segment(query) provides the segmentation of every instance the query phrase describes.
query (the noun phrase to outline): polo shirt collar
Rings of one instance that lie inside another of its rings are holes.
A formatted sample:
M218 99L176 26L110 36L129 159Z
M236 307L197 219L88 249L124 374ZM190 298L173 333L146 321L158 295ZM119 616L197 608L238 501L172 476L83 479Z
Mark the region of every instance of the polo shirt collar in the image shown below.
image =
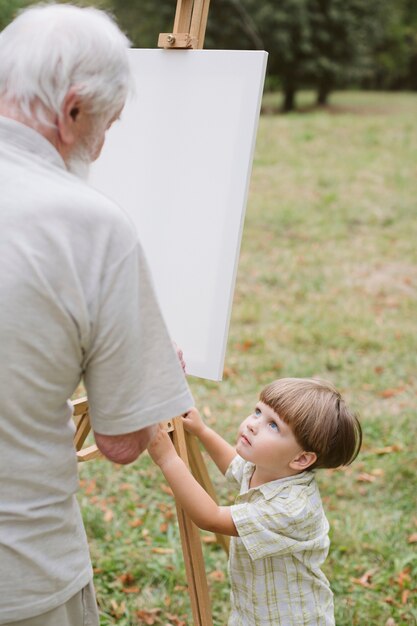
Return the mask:
M314 471L305 471L295 475L277 479L249 489L249 482L255 467L254 463L246 462L243 473L244 481L248 491L260 491L265 499L268 500L279 494L283 497L285 497L285 492L297 485L309 485L314 479Z
M39 158L63 169L67 169L64 161L59 153L53 145L41 134L28 126L10 118L0 116L0 141L9 144L12 149L32 154Z

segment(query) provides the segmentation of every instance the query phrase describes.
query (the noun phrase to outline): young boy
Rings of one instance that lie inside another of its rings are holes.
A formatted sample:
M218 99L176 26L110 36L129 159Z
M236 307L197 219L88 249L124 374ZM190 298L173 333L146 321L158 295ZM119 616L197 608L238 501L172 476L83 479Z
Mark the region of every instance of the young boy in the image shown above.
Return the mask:
M362 439L361 427L356 417L349 411L337 390L330 384L322 380L288 378L276 380L263 389L253 413L243 421L239 429L236 447L230 445L204 423L198 411L194 407L183 418L186 430L198 437L222 473L241 487L234 506L218 506L193 477L175 450L167 433L160 429L148 447L150 455L162 470L175 496L195 524L203 529L232 536L229 563L231 586L231 613L228 626L334 626L333 598L328 581L320 569L329 550L328 523L323 510L313 469L332 468L351 463L358 454Z

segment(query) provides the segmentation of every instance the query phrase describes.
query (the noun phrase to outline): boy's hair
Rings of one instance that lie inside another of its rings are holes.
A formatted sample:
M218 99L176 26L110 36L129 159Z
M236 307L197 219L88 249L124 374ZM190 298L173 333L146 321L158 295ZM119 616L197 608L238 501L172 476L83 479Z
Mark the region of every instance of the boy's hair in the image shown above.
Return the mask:
M339 392L329 382L317 379L283 378L272 382L261 391L260 400L274 410L283 421L289 425L296 439L305 451L315 452L318 460L308 469L325 468L332 468L350 464L358 455L362 442L362 430L357 417L347 407Z

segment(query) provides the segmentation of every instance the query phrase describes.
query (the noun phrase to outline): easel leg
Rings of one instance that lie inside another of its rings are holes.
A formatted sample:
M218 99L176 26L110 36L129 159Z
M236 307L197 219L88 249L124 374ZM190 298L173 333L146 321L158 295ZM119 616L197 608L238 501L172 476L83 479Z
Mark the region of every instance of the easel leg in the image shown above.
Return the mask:
M194 524L186 515L182 508L177 504L177 513L181 538L192 609L194 622L195 626L213 626L210 601L199 532L197 528ZM173 441L178 453L185 463L188 465L188 456L184 430L181 418L174 418Z
M216 503L218 503L216 494L205 464L197 439L189 433L185 432L186 443L190 468L195 478ZM230 537L216 533L217 543L222 546L226 553L229 554Z

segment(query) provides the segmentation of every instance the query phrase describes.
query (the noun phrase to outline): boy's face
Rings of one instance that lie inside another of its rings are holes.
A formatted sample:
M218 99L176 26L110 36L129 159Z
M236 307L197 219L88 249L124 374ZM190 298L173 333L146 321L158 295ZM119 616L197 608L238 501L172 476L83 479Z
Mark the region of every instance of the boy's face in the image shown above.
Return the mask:
M273 409L260 400L256 405L254 412L243 421L239 429L236 450L239 455L244 459L255 464L258 477L262 478L262 482L267 482L295 474L302 470L295 471L289 464L303 452L294 436L289 425L284 422Z

